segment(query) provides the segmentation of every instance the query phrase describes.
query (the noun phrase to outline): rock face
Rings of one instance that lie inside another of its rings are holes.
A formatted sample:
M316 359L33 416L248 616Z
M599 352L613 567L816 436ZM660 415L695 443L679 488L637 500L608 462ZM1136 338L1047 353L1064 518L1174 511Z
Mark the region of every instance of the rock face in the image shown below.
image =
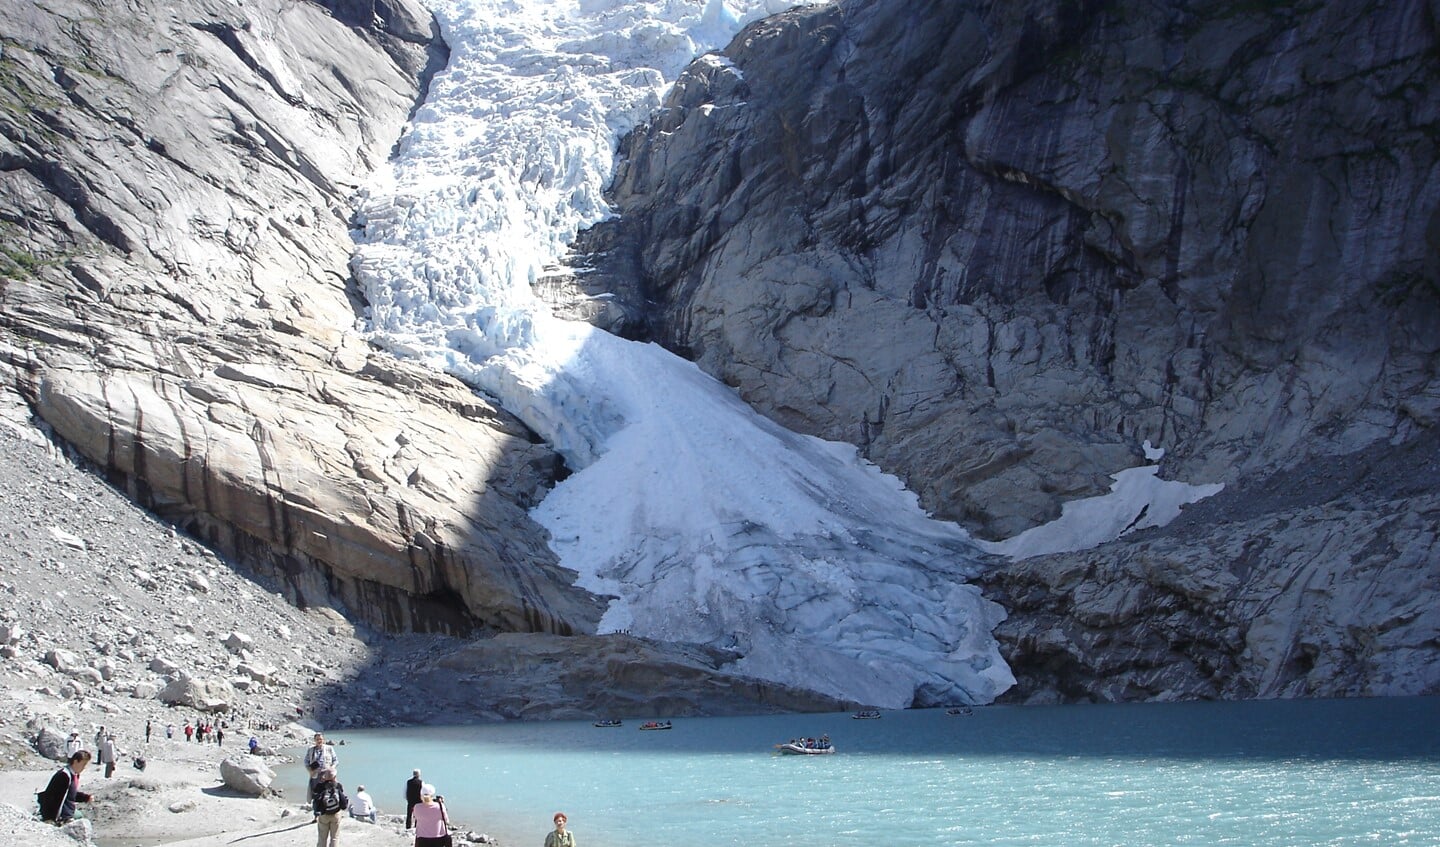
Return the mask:
M1014 613L1004 632L1024 700L1432 692L1440 688L1435 617L1412 599L1435 594L1435 429L1440 407L1440 179L1436 178L1435 11L1426 2L1214 5L842 1L755 24L724 53L693 65L656 121L627 139L614 196L621 218L584 236L577 257L595 272L546 282L553 294L615 292L595 320L687 353L777 420L802 431L858 442L875 462L905 477L930 509L987 537L1007 536L1056 515L1061 501L1102 490L1108 473L1138 462L1143 438L1167 447L1166 475L1230 488L1184 522L1100 550L997 565L987 585ZM386 631L593 633L603 601L575 589L526 512L563 470L517 421L454 380L371 351L353 328L364 310L348 277L350 193L385 158L445 52L428 14L410 0L48 1L0 4L0 373L36 417L149 509L271 578L302 608L338 607ZM504 714L536 716L615 708L660 691L682 712L718 703L829 707L811 697L710 678L715 657L583 637L560 643L570 659L515 693L472 663L504 664L506 642L475 646L468 662L416 666L436 686L459 671ZM42 691L75 702L96 691L149 698L157 680L106 681L107 664L56 655ZM172 573L151 561L124 574L121 593L182 589L206 605L229 579ZM213 667L248 689L283 683L239 638L222 658ZM85 557L88 532L76 525L50 534L55 546ZM7 660L41 645L12 634ZM135 644L129 674L155 647ZM56 611L36 604L29 627ZM59 555L44 570L65 579Z
M415 715L419 721L444 722L453 702L484 701L491 717L556 720L641 714L682 716L791 711L842 711L860 705L764 681L738 678L719 672L719 667L737 657L697 645L677 650L625 635L561 637L545 635L505 634L477 641L418 664L413 673L430 696L430 711Z
M1440 414L1440 103L1432 2L1227 5L843 1L762 20L682 76L659 115L624 140L612 198L621 215L583 235L576 246L581 294L615 293L596 321L687 354L765 413L794 429L860 444L874 462L904 478L929 509L988 538L1006 537L1057 516L1062 501L1104 491L1109 473L1139 463L1145 438L1166 448L1165 477L1230 485L1216 511L1237 516L1225 527L1177 529L1091 552L996 566L990 587L1013 614L1007 630L1020 700L1432 692L1440 689L1436 619L1415 609L1410 591L1435 591L1436 481L1396 457L1426 458ZM1321 484L1327 470L1360 456L1389 462L1416 491L1400 498ZM1279 495L1281 479L1315 487L1303 506Z
M516 422L453 380L372 353L354 331L359 309L347 278L349 197L358 181L384 159L431 73L446 57L428 13L408 0L379 2L133 3L123 9L77 0L7 5L0 12L5 38L0 63L6 93L0 109L0 371L26 396L35 414L144 504L225 552L281 578L291 599L302 606L343 605L372 625L392 630L581 632L593 630L600 604L570 585L524 510L549 484L560 463Z
M903 476L938 515L963 521L984 537L1006 537L1057 515L1060 501L1105 490L1107 474L1138 463L1144 438L1168 449L1166 472L1194 482L1237 481L1316 455L1349 453L1380 439L1403 440L1436 423L1440 393L1433 367L1440 344L1440 203L1435 136L1436 37L1426 3L1190 8L1180 4L850 2L794 12L750 27L722 55L693 65L653 122L627 138L612 195L622 215L582 239L580 260L596 264L595 286L640 279L640 288L618 288L630 306L620 327L687 353L769 415L801 431L861 444L878 464Z
M1411 695L1440 689L1440 611L1432 601L1440 585L1436 551L1440 539L1440 497L1433 483L1440 471L1440 431L1433 430L1399 449L1378 445L1344 457L1316 461L1192 506L1165 531L1140 533L1093 551L1032 559L995 569L983 583L987 594L1012 612L995 633L1018 678L1010 699L1032 701Z

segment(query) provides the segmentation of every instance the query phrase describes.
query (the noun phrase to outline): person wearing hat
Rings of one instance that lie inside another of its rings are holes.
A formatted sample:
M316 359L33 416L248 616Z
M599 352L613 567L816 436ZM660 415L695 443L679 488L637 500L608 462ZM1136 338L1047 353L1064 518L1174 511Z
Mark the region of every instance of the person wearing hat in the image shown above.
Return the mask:
M434 786L429 783L423 783L420 794L421 801L413 808L415 831L414 847L450 847L452 840L448 830L448 817L445 811L443 797L438 796Z
M573 833L567 830L568 819L565 813L557 811L553 816L554 830L546 835L544 847L575 847L575 839Z

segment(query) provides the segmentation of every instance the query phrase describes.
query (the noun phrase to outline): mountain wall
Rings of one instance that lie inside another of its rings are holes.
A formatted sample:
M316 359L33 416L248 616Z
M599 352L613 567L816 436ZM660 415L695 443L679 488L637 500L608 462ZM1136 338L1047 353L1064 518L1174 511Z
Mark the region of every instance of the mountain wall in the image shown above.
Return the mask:
M844 0L757 22L721 53L693 64L654 119L624 140L611 197L620 215L582 235L574 258L583 295L614 294L599 323L687 354L769 416L799 431L858 443L876 464L901 476L937 516L959 521L983 538L1004 538L1058 516L1064 501L1105 491L1110 473L1142 463L1145 439L1167 449L1162 476L1229 486L1202 514L1223 515L1084 552L994 566L988 587L1013 615L1002 630L1022 700L1414 693L1440 690L1440 618L1417 600L1440 589L1435 429L1440 413L1440 180L1436 3L873 2Z
M1012 611L1000 632L1025 700L1422 693L1440 688L1437 538L1436 437L1440 336L1435 3L1146 4L1029 2L840 2L763 20L686 72L655 121L625 139L613 196L621 217L581 236L573 262L589 272L543 283L562 311L585 312L575 294L613 294L597 321L690 355L767 414L798 430L857 442L876 463L903 476L931 510L986 537L1005 537L1056 515L1062 502L1104 489L1108 474L1139 462L1145 438L1167 448L1166 476L1228 487L1172 525L1087 552L994 564L985 589ZM373 351L354 328L364 308L349 276L351 193L388 154L446 51L427 12L406 0L101 2L0 3L0 372L38 419L139 502L236 560L268 574L300 606L336 605L382 631L546 633L528 649L554 664L554 637L593 633L604 602L574 588L527 512L564 470L559 459L513 418L455 380ZM578 638L572 690L543 678L528 690L507 677L502 714L562 714L618 679L583 666L602 655L644 696L684 667L690 694L659 692L700 709L715 658ZM475 681L520 651L500 641L434 667ZM732 700L818 708L803 692L757 691L722 681Z
M183 0L171 3L48 0L0 5L0 407L18 395L31 420L147 509L200 540L260 586L252 602L267 603L272 585L290 602L321 614L340 609L377 649L370 665L304 696L327 719L354 722L598 716L660 703L674 715L845 708L833 699L720 671L733 655L629 638L592 637L606 601L574 587L575 573L558 565L545 531L527 514L565 471L561 459L519 421L457 380L373 349L357 329L365 308L351 275L353 193L388 157L448 51L429 12L409 0ZM17 626L40 634L50 585L18 584ZM97 552L76 575L103 584L132 581ZM166 599L125 593L116 603L140 618ZM389 646L386 633L433 633L432 639ZM86 637L104 644L114 628L97 624ZM414 713L415 690L428 692L424 714ZM275 690L255 695L272 707Z
M601 603L569 583L525 509L547 489L561 464L516 421L454 380L373 352L355 330L361 307L348 277L350 198L358 183L387 158L428 79L447 57L429 12L407 0L130 3L51 0L1 6L0 121L0 369L45 424L145 505L233 556L277 577L299 605L342 605L366 623L388 630L592 632Z

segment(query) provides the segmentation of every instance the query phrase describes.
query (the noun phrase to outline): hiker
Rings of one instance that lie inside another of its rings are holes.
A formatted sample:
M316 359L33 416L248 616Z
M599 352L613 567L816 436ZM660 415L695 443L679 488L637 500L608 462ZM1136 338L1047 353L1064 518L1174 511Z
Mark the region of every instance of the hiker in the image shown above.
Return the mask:
M335 770L327 767L319 769L312 794L312 809L317 827L317 847L338 847L341 814L349 804L342 785L338 782Z
M76 803L89 803L92 799L90 794L79 791L80 776L93 757L89 751L81 750L71 755L66 766L55 773L46 788L36 795L42 820L54 823L58 826L67 823L76 816Z

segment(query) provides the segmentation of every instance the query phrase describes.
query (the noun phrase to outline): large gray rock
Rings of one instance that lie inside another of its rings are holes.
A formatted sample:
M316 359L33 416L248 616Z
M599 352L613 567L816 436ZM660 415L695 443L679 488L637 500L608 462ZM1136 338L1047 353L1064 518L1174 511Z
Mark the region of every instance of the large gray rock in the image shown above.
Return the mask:
M45 726L38 730L34 744L36 751L41 755L52 760L63 761L68 759L67 743L68 737L67 733Z
M224 759L220 764L220 772L222 780L226 787L243 794L254 796L264 796L268 794L276 776L275 772L260 758L249 755L239 755Z
M168 684L156 694L157 699L169 705L184 706L207 712L227 712L235 701L235 690L228 681L221 679L205 679L185 674Z

